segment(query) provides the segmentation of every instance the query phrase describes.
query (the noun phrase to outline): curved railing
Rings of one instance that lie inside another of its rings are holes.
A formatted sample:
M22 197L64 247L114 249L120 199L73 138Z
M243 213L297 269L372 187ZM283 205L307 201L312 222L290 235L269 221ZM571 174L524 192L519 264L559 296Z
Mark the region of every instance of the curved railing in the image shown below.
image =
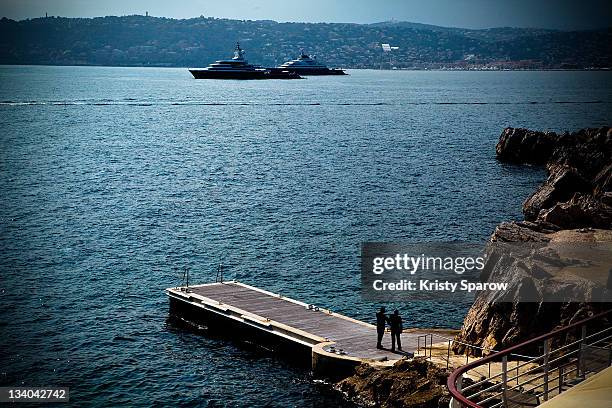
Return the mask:
M437 333L426 333L417 336L417 349L414 355L421 356L421 350L424 353L422 357L426 359L432 360L434 344L433 339L435 337L441 340L442 342L447 344L446 358L443 357L445 356L437 355L441 360L446 361L446 368L449 369L451 362L451 354L452 346L457 344L464 345L466 349L479 350L483 353L498 353L499 351L490 348L477 346L476 345L456 340L456 339L441 335ZM508 357L515 357L523 359L531 359L535 357L522 354L512 354ZM466 361L465 366L469 363L470 358L469 353L465 354ZM488 367L489 377L490 375L491 363L489 361ZM429 356L428 353L427 338L429 338ZM425 340L421 346L421 339ZM478 359L481 357L476 357L474 358Z
M606 311L500 351L458 368L448 378L447 385L452 397L451 406L476 408L510 406L535 406L540 404L540 398L547 400L585 377L588 373L600 370L612 364L612 325L608 319L612 309ZM464 377L468 372L493 362L501 364L500 374L485 377L464 387L463 383ZM517 359L516 366L508 367L508 357L518 355L519 350L526 348L535 348L542 344L542 354L524 361ZM577 340L567 343L561 338L562 344L553 349L552 340L565 336L566 340L569 335L578 330ZM588 334L587 327L596 322L604 329Z

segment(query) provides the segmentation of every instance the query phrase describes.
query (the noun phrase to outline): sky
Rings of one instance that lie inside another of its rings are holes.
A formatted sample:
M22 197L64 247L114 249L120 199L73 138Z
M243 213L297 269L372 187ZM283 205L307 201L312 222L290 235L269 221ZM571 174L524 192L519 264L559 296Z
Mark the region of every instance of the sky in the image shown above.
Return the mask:
M177 18L188 18L200 16L239 19L314 22L343 22L366 23L394 20L431 24L450 27L479 28L502 27L532 27L570 30L599 28L612 26L612 0L301 0L226 0L220 1L200 0L0 0L0 16L18 20L44 16L47 12L50 16L75 17L90 17L114 15L144 14L148 11L150 15Z

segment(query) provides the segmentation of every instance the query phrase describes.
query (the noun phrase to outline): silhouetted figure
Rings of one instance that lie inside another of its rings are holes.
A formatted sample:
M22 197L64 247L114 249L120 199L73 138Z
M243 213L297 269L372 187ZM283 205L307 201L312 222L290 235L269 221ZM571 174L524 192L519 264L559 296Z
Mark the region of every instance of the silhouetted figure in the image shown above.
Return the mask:
M401 344L400 335L403 329L401 316L399 315L399 311L396 309L393 314L389 318L389 322L391 330L392 346L391 350L395 352L395 344L397 339L398 350L402 350Z
M377 347L378 349L382 349L382 341L384 334L385 330L385 326L388 319L385 313L385 307L381 307L380 310L376 314L377 337Z

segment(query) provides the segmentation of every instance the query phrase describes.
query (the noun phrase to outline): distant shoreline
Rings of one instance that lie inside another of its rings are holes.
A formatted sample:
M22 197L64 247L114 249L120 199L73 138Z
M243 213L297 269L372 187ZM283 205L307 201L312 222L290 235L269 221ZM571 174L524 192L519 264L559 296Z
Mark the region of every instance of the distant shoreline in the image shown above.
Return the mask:
M414 72L526 72L552 72L557 71L570 72L574 71L589 72L608 72L612 71L612 67L607 68L583 68L579 69L559 68L523 69L471 69L433 68L429 69L421 68L408 68L388 69L366 68L341 68L345 70L360 71L374 71L397 72L403 71ZM47 64L39 64L1 63L0 67L15 67L19 66L28 67L97 67L120 68L153 68L176 69L182 69L197 68L199 67L156 65L106 65L84 64L79 65Z

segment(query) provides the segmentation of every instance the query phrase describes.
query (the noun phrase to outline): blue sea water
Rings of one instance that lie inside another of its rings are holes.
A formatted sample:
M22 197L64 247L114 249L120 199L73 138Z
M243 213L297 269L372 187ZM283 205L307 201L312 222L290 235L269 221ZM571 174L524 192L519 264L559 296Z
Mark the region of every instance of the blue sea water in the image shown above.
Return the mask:
M253 346L177 326L168 319L168 302L163 290L179 282L178 271L190 266L192 283L213 280L217 264L224 263L226 279L233 278L369 321L376 306L360 299L359 254L361 241L484 241L499 222L521 218L521 203L546 175L541 168L500 164L493 151L502 128L509 126L559 131L610 124L612 117L612 74L608 72L429 72L351 71L348 77L318 77L289 81L195 81L185 69L0 66L0 386L70 386L73 406L233 406L306 407L342 405L340 397L311 379L308 372ZM467 305L414 303L400 306L407 326L459 327Z

